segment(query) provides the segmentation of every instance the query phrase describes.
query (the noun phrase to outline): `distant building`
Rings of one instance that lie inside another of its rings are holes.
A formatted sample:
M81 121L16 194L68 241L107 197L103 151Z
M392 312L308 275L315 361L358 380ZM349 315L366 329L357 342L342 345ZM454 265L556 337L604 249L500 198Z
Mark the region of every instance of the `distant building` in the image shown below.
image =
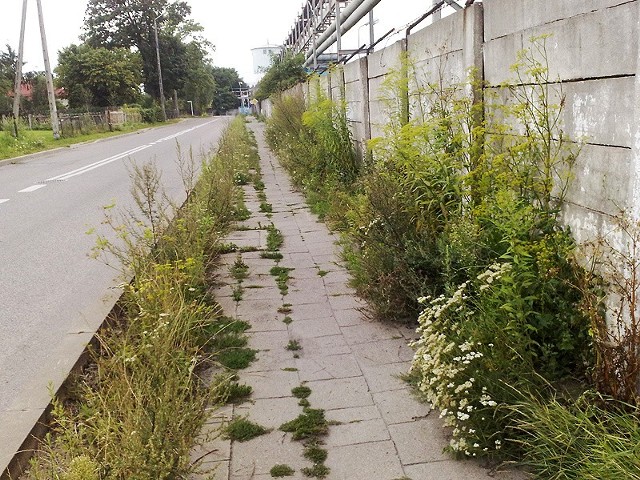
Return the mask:
M281 46L269 45L265 46L252 49L254 72L256 74L261 74L265 72L271 65L272 61L272 56L281 54Z

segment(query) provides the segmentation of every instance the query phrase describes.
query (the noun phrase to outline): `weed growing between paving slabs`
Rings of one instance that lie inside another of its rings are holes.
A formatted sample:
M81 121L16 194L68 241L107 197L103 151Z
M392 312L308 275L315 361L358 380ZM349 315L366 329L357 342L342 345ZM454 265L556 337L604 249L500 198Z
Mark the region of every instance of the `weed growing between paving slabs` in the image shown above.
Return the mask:
M188 457L206 417L205 407L249 394L248 388L235 385L234 374L223 374L206 383L197 374L213 361L221 361L225 354L217 349L243 350L246 340L239 339L247 325L221 317L220 309L208 293L207 273L218 250L217 240L232 220L242 217L242 196L233 179L253 168L250 161L257 155L243 122L235 119L222 136L217 155L203 164L198 182L186 173L183 178L188 201L181 207L169 203L161 188L159 174L151 164L133 167L133 195L139 210L116 215L108 207L106 223L119 235L117 245L99 236L95 253L110 263L115 258L132 281L124 285L120 304L123 315L105 327L96 346L91 352L92 362L76 380L71 400L63 403L54 398L52 429L44 440L41 454L34 458L26 479L123 479L152 480L186 477L197 468ZM181 172L195 171L192 156L185 158L180 155ZM236 366L239 361L224 362Z
M276 226L272 224L267 227L267 250L271 252L275 252L279 250L279 248L283 245L284 241L284 237L280 231L275 227Z
M288 291L288 282L291 277L289 276L289 272L295 270L292 268L275 266L271 268L270 273L271 275L276 277L276 283L280 291L283 296L287 295Z
M304 441L304 447L303 456L314 464L310 467L306 467L301 470L305 476L313 478L325 478L330 472L329 468L324 464L327 458L328 454L327 450L321 447L322 438L327 435L329 428L329 424L325 418L325 412L321 409L314 409L310 408L307 398L312 392L308 387L302 385L291 390L293 395L301 400L304 412L294 419L281 425L278 429L292 434L292 439L298 441Z
M270 432L270 430L262 426L251 421L244 417L233 419L224 429L224 437L233 441L244 442L265 434Z
M288 465L284 464L278 464L273 466L270 470L270 474L273 478L277 478L291 476L295 475L295 470Z
M278 308L277 312L280 313L287 314L292 313L292 304L286 303L285 303L280 307Z

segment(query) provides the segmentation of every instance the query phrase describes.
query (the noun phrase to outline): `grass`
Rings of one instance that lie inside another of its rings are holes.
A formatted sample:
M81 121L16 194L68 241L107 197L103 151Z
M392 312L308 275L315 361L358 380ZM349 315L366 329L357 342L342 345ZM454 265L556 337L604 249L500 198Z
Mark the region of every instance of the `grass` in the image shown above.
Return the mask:
M640 444L640 409L601 396L592 392L588 392L569 404L557 399L543 400L532 394L523 399L522 404L513 408L517 422L518 442L524 455L522 463L541 478L553 480L640 480L640 456L637 449Z
M218 394L213 399L212 404L241 404L249 398L253 391L252 386L241 384L238 381L237 375L226 372L216 375L211 384L222 385L218 390Z
M284 238L281 232L272 224L267 227L267 250L272 251L276 251L282 246L284 242Z
M242 257L239 253L234 263L230 268L230 272L235 279L239 282L243 281L248 276L249 268L247 264L243 261Z
M279 307L277 311L278 313L287 314L291 313L293 311L291 307L292 307L292 304L285 303L280 307Z
M330 471L329 467L323 464L315 464L311 467L305 467L301 470L304 475L311 478L317 478L321 479L325 478L329 475Z
M270 470L270 475L275 478L290 476L292 476L295 474L295 470L289 466L285 464L278 464L273 466Z
M310 467L306 467L301 470L304 475L308 477L319 478L325 478L330 473L330 469L324 464L328 456L328 452L319 446L321 441L320 438L328 433L329 425L325 417L325 411L321 409L314 409L310 408L310 403L308 399L311 393L311 389L305 385L301 385L292 389L292 393L294 397L299 398L299 405L303 407L303 413L293 420L285 423L280 426L280 430L286 432L291 433L293 440L305 440L305 447L303 451L303 456L314 464Z
M293 321L293 319L289 316L287 314L282 321L287 325L291 324Z
M308 386L300 385L302 386L294 387L290 392L294 395L293 396L300 399L304 399L310 396L311 392L311 390Z
M300 440L310 438L316 438L328 433L328 424L325 418L325 412L321 409L316 409L306 408L304 412L295 419L281 425L279 429L285 432L292 433L292 438L295 440Z
M235 286L232 291L232 298L234 301L239 302L242 300L244 291L243 287L239 284L240 285Z
M293 372L298 371L298 368L292 367L286 367L281 369L283 370L281 371Z
M16 140L8 131L0 131L0 160L13 158L25 155L62 147L68 147L75 144L93 141L100 139L112 137L142 129L152 127L147 124L136 124L134 125L123 126L121 130L110 132L93 133L69 138L54 139L52 131L44 130L25 130L20 132L20 137Z
M303 456L307 459L311 461L316 464L325 462L328 456L328 451L320 447L314 443L309 443L305 448L303 452Z
M215 358L218 362L227 368L234 370L238 370L246 368L255 360L258 351L256 350L244 347L239 347L225 350L218 353Z
M275 251L264 251L266 252L261 252L260 257L264 259L270 259L278 261L283 259L283 257L282 253Z
M239 320L228 317L220 317L217 321L210 324L206 331L212 337L216 337L222 333L230 334L233 333L238 334L243 333L251 328L251 325L247 322L243 320Z
M276 283L282 295L287 295L288 291L288 282L291 277L289 276L289 272L295 269L291 268L277 266L271 267L270 274L276 277Z
M238 251L238 247L236 244L229 242L231 243L223 243L219 244L217 249L219 254L225 254L232 253Z
M262 202L259 208L260 212L265 213L272 213L273 210L272 205L272 204L266 202Z
M224 428L224 437L233 441L244 442L265 434L269 432L270 430L260 425L250 421L246 417L241 417L233 420Z
M297 351L302 350L302 347L298 340L293 339L288 342L288 343L285 348L286 350L293 351Z
M241 403L247 399L254 392L251 386L235 382L230 385L226 401L226 403L235 404Z

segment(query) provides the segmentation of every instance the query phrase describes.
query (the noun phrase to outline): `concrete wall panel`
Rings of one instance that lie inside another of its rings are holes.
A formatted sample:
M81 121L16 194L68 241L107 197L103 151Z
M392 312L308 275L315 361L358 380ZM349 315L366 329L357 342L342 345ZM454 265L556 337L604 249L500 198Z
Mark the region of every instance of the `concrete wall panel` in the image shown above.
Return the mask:
M407 41L407 51L410 58L415 60L435 57L448 52L462 50L463 46L463 23L464 19L463 15L450 15L425 28L410 35Z
M356 60L353 60L345 65L343 68L345 80L346 83L360 81L360 59Z
M630 0L484 0L485 22L485 40L491 40L534 27L547 25L565 19L623 4L630 3Z
M629 201L632 184L631 176L633 157L630 149L591 145L584 145L577 159L574 169L574 178L571 182L567 197L569 202L601 214L612 215L618 214L621 208L629 207Z
M628 106L633 105L635 100L635 77L623 77L621 78L608 78L565 84L562 89L565 96L565 105L563 118L564 128L567 134L574 139L582 139L587 142L615 146L632 147L632 132L635 127L634 112Z
M340 102L344 100L344 75L342 67L337 67L330 72L331 84L331 97L333 101Z
M489 84L494 85L514 79L514 75L510 68L516 61L518 51L531 46L530 38L550 34L546 41L550 75L564 81L607 76L635 74L637 63L638 38L637 31L637 3L631 2L611 8L605 9L517 32L485 43L485 78ZM557 3L565 5L573 2L564 1ZM519 5L524 2L514 1L513 6ZM538 54L537 59L543 59Z
M372 138L382 135L384 126L388 124L391 118L390 116L393 109L389 107L389 103L387 99L385 99L386 94L383 85L384 77L369 79L370 109L371 134Z
M387 75L392 70L398 70L401 65L401 59L404 48L404 40L400 40L382 50L372 53L368 59L368 76L370 79Z

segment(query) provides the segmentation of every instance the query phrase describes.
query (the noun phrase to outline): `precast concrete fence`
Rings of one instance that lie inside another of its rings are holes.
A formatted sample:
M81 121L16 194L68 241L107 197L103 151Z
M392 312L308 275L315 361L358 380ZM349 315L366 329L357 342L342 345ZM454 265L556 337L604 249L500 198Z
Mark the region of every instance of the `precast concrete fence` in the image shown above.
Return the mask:
M487 95L491 92L498 93L495 97L508 102L506 83L513 82L514 74L510 66L516 62L518 52L531 46L531 38L545 36L549 74L552 82L563 93L562 129L570 139L583 142L564 207L564 219L580 243L608 230L621 210L629 211L635 219L640 218L640 80L639 69L640 0L484 0L408 35L383 49L329 71L309 83L296 86L290 92L312 98L315 87L312 82L317 81L321 90L332 100L345 100L353 137L361 147L370 139L381 135L383 128L392 118L384 100L384 84L387 77L401 68L403 56L410 59L413 75L408 81L407 118L414 118L417 113L412 107L412 98L425 83L442 82L446 85L464 84L473 70L484 85L479 91L470 88L469 95ZM267 100L261 104L262 113L269 117L271 106Z

